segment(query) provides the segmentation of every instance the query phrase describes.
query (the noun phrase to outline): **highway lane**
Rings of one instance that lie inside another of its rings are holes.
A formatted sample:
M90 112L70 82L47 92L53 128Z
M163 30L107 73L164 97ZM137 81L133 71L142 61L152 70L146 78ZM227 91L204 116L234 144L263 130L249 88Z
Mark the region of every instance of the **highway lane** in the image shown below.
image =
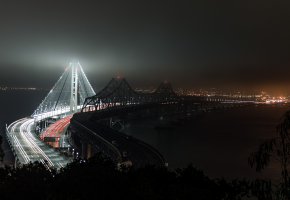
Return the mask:
M62 133L63 134L70 123L70 119L72 118L72 115L70 115L68 116L56 121L56 122L52 124L44 131L40 134L40 139L43 141L45 137L61 137Z
M47 141L46 143L50 145L51 147L56 148L62 147L63 148L69 148L70 146L69 142L68 137L65 133L70 123L70 119L72 118L72 115L70 115L56 121L52 124L47 127L39 136L39 137L41 140L42 141Z
M8 131L8 137L12 145L21 164L26 164L32 162L38 161L42 163L49 168L53 167L58 168L64 167L70 160L62 155L54 149L50 147L44 143L34 134L32 130L34 123L34 119L30 118L24 118L14 122L7 127Z

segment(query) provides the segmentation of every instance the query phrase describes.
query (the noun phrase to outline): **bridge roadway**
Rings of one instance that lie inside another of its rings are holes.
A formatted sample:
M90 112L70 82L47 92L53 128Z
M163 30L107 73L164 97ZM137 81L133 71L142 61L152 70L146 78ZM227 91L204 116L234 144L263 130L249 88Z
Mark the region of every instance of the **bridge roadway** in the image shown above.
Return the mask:
M79 113L75 114L71 120L71 128L74 129L73 133L82 140L87 140L86 142L93 144L95 148L100 150L115 160L119 162L127 161L127 160L131 161L134 167L142 167L148 165L165 166L165 160L158 150L147 144L131 136L129 136L113 129L94 120L92 120L92 114L97 115L100 113L100 115L107 115L104 113L109 113L112 111L109 109L104 109L106 110L97 111L93 113L88 112L86 113ZM108 149L109 152L104 151L104 149ZM101 146L97 146L102 142ZM126 109L126 107L122 109Z
M34 162L37 161L41 162L46 166L50 168L52 167L56 168L60 168L65 166L70 160L59 153L55 149L51 148L40 140L35 134L32 130L32 128L34 125L34 119L30 118L24 118L14 122L7 127L7 136L10 144L14 150L16 156L21 164L26 164L30 162Z

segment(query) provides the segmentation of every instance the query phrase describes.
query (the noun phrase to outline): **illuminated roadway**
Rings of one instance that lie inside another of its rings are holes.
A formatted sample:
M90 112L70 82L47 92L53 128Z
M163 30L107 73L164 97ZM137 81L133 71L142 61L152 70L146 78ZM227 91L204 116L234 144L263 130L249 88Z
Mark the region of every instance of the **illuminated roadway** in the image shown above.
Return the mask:
M40 139L43 140L44 140L45 137L60 137L61 135L65 130L70 123L70 119L72 118L72 115L70 115L68 116L58 120L54 123L49 126L44 132L40 134Z
M56 168L60 168L65 166L70 160L62 155L54 149L50 147L40 140L32 131L34 123L34 119L30 118L24 118L14 122L7 127L8 131L8 135L9 139L15 150L18 160L22 164L26 164L32 162L38 161L42 163L46 166L50 168L52 167Z

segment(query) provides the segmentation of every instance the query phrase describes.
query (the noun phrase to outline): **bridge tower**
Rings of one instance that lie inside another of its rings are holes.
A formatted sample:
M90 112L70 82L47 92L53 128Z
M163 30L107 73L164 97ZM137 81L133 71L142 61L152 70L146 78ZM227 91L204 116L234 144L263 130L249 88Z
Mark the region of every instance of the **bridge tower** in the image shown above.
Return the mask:
M57 115L69 113L74 113L78 112L78 109L81 108L86 98L96 95L84 72L81 65L78 61L72 61L50 91L45 98L34 112L32 115L37 121L41 119L51 117Z
M71 78L71 91L70 108L70 112L73 113L77 112L78 100L78 72L77 63L73 62L75 63L70 63L71 71L72 69Z

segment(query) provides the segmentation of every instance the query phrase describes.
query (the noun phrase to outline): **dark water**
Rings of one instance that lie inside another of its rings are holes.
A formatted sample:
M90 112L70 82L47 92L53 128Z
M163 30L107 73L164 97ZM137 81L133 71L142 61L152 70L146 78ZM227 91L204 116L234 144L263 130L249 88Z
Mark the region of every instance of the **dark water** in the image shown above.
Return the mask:
M150 144L159 150L164 156L171 168L184 167L190 163L202 170L211 177L240 178L246 177L247 178L270 178L275 180L280 178L279 167L275 163L262 173L257 173L248 166L248 158L250 153L256 150L258 145L266 139L275 136L275 127L279 122L284 112L289 109L289 105L253 105L247 107L237 108L221 111L215 111L202 114L197 118L193 118L184 125L168 130L156 130L155 127L163 123L159 120L134 121L126 128L125 132L142 140Z
M19 90L17 91L0 91L0 122L1 126L6 123L10 123L18 119L31 115L33 112L45 97L48 92L46 91L29 91Z
M245 177L259 177L276 179L280 177L278 166L273 165L264 172L258 174L248 166L247 159L251 152L255 151L258 145L266 139L275 136L275 128L284 112L289 109L289 105L257 105L221 111L216 111L202 114L183 125L174 129L157 131L154 127L162 123L159 119L151 120L134 121L125 131L129 134L134 136L150 144L158 149L164 156L168 162L171 168L184 167L190 163L199 168L205 171L206 174L212 177L224 177L228 178ZM7 92L0 92L0 123L1 127L23 117L31 115L36 108L46 95L47 91L9 91Z

